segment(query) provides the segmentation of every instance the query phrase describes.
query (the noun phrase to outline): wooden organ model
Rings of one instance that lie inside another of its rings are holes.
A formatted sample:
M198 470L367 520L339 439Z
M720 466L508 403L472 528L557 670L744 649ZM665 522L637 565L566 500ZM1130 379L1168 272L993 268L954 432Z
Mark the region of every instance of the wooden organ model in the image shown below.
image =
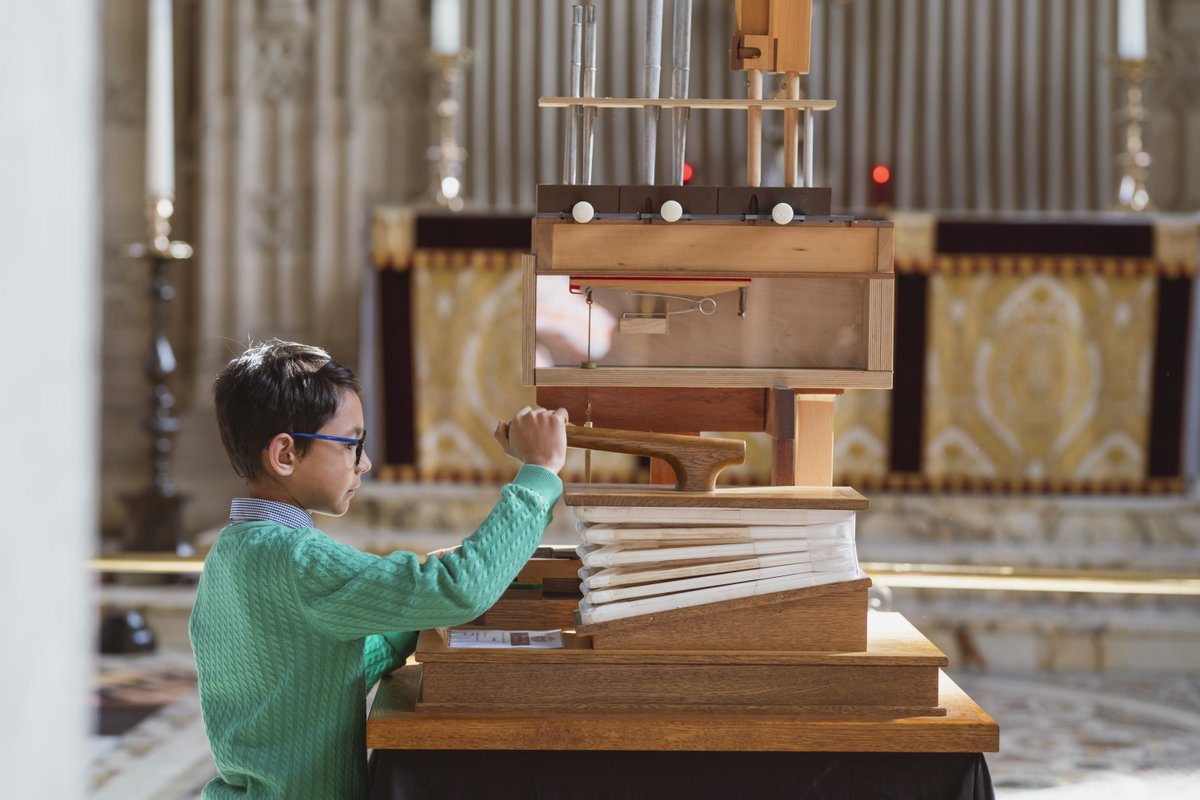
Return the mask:
M688 98L689 2L676 2L671 98L659 98L662 3L650 0L646 18L647 58L643 98L596 98L593 7L576 7L571 36L572 96L541 99L541 107L565 109L567 135L562 184L539 186L531 249L523 264L523 383L536 387L539 405L570 410L569 445L652 456L651 486L571 484L563 497L584 539L578 550L547 548L527 565L506 597L473 624L473 629L561 629L562 647L455 647L449 631L425 631L419 641L420 683L407 707L376 705L368 731L375 747L702 750L810 750L988 752L998 747L997 725L941 672L947 658L899 614L867 612L869 580L857 566L853 521L868 501L852 488L832 486L833 399L846 390L891 388L894 272L891 222L833 215L831 189L812 186L813 114L835 108L835 101L801 99L798 80L809 64L811 0L737 0L730 63L748 75L746 99ZM747 186L683 186L683 156L690 113L746 112ZM642 109L644 125L643 184L626 186L591 183L594 115L607 108ZM720 488L717 473L744 458L743 441L697 436L702 431L767 432L773 447L772 486ZM762 186L762 114L784 114L784 186ZM671 183L655 183L656 139L666 109L672 113ZM764 73L783 74L787 99L763 99Z

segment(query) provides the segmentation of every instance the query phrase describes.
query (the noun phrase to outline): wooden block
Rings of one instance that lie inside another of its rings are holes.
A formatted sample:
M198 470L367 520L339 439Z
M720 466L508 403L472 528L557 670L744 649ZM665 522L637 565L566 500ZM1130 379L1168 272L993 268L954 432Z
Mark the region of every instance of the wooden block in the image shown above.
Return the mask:
M583 225L539 218L533 222L538 274L565 274L626 275L631 274L737 276L776 274L789 275L804 274L849 277L876 274L879 268L879 228L882 223L794 222L786 226L718 222L640 223L599 221Z
M543 598L560 597L570 597L576 599L581 598L581 579L577 576L570 578L545 578L542 582L542 592Z
M481 616L473 621L473 625L495 629L516 630L552 630L574 628L574 615L578 608L579 598L548 598L543 596L529 599L508 599L503 597L499 600Z
M857 752L997 752L1000 732L995 721L943 673L939 673L939 705L946 715L900 717L881 707L876 715L821 712L794 715L742 714L710 709L697 714L643 706L625 713L597 714L582 708L541 710L526 708L511 713L489 714L476 710L470 715L415 713L423 666L416 665L403 668L382 681L367 723L368 748L469 750L476 749L578 750Z
M557 213L570 215L575 204L582 201L590 203L598 214L617 213L619 208L619 185L610 185L551 184L536 186L536 207L538 213Z
M675 508L745 508L822 509L859 511L868 508L867 499L851 487L792 486L770 487L739 487L719 488L709 493L689 493L650 489L644 486L632 485L573 484L567 486L563 499L566 506L609 506Z
M540 582L547 578L578 578L578 572L582 565L578 557L573 556L569 558L531 558L519 572L516 579L519 582Z
M760 71L774 71L775 59L775 40L769 35L745 33L734 37L732 45L731 66L733 70Z
M735 28L739 33L767 35L770 29L770 0L736 0L734 8L735 18Z
M795 486L832 486L835 395L823 394L797 394L795 400Z
M651 649L666 651L693 650L699 646L716 651L831 651L853 652L867 649L867 593L869 578L845 583L820 586L717 604L682 609L577 628L577 635L591 635L594 650L628 650Z
M586 639L564 631L562 649L465 649L448 647L442 636L431 631L422 632L415 657L423 666L422 704L490 707L494 705L538 707L578 703L594 709L643 703L682 708L768 706L798 710L808 707L916 707L931 711L937 706L937 670L948 662L942 653L898 614L879 614L871 618L871 634L865 650L847 652L717 651L706 649L707 639L693 640L693 649L674 652L658 650L592 650Z
M619 320L618 333L635 335L640 334L669 334L669 317L665 316L654 317L623 317Z
M592 404L592 421L599 427L652 431L670 433L689 433L699 431L760 431L764 429L766 394L763 389L748 389L629 387L598 387L590 388L539 386L536 393L537 403L546 408L566 408L571 420L578 423L584 421L588 402Z
M770 33L776 40L776 55L774 70L778 72L790 72L809 73L810 66L812 0L776 0L770 4Z

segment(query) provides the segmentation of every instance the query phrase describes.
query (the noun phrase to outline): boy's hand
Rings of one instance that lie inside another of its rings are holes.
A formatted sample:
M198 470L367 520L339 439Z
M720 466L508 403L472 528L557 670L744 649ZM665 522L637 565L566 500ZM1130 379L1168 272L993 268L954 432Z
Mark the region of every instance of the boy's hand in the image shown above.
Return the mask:
M510 422L498 422L494 435L506 453L525 463L542 466L557 474L564 466L566 451L566 439L565 426L568 416L565 409L551 410L526 406L516 413Z

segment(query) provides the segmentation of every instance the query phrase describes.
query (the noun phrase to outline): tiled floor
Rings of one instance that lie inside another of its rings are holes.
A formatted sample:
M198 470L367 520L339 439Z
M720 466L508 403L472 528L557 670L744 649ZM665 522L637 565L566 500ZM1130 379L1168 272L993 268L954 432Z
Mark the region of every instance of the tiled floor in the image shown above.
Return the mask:
M1146 674L1022 674L988 675L956 673L954 678L1001 726L1001 752L987 756L998 798L1005 800L1138 800L1145 798L1180 800L1200 796L1200 675Z
M1200 676L1171 674L976 674L955 671L952 676L1002 726L1001 752L987 757L1000 800L1138 800L1142 798L1190 800L1200 795ZM193 687L120 737L94 737L91 796L100 800L192 800L213 772ZM101 673L160 670L177 681L191 660L185 651L168 651L153 656L122 659L108 656L101 664Z

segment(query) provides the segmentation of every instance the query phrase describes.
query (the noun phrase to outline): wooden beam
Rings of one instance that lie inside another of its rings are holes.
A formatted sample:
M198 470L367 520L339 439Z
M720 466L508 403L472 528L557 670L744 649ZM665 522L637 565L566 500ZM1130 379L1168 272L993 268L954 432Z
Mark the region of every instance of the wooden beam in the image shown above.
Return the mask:
M763 389L739 388L585 387L571 386L538 386L536 396L538 405L548 408L566 408L572 423L581 424L585 421L588 401L592 405L591 420L597 427L648 431L664 433L764 431L766 410L766 393Z

